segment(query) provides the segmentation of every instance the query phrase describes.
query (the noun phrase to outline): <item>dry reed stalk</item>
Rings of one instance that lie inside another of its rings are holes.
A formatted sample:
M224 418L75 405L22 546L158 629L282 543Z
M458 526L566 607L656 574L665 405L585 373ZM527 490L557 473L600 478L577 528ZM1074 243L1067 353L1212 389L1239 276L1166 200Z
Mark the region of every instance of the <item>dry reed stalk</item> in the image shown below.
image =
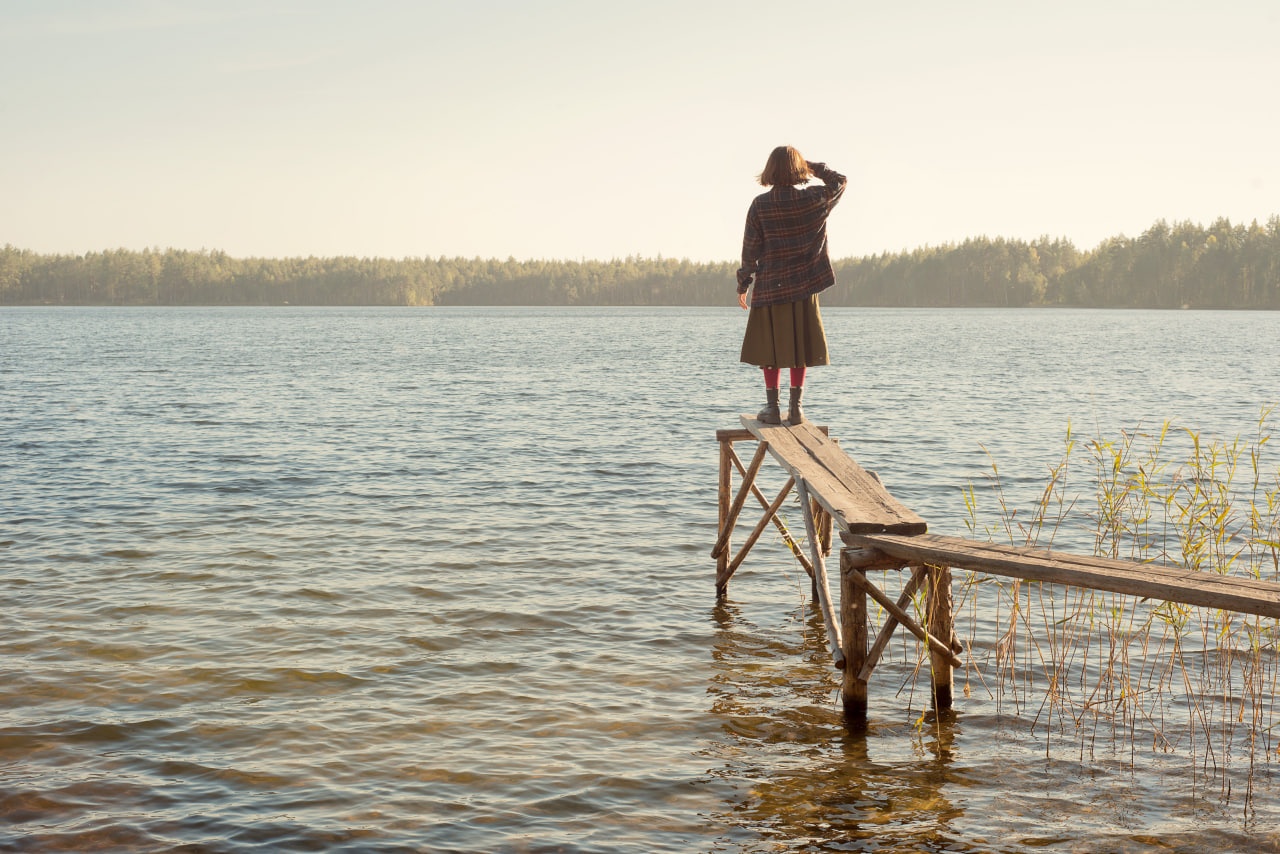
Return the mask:
M991 649L984 660L975 660L965 673L992 675L998 712L1024 713L1039 694L1031 729L1044 732L1047 752L1063 737L1075 738L1082 758L1126 747L1130 763L1138 761L1140 743L1157 752L1189 751L1192 774L1221 782L1223 796L1230 795L1229 768L1247 760L1247 802L1256 768L1273 760L1278 709L1273 701L1280 678L1280 632L1276 620L1211 609L1139 600L1129 596L969 575L961 583L956 605L971 614L970 650ZM1123 431L1115 442L1099 437L1085 444L1092 468L1088 484L1094 495L1086 510L1069 483L1077 440L1068 428L1063 458L1050 468L1046 486L1025 514L1012 506L992 455L989 487L981 494L996 501L995 522L980 522L979 492L971 483L964 495L970 533L1011 544L1052 548L1057 541L1091 539L1095 554L1141 562L1157 562L1199 571L1280 580L1280 468L1266 457L1273 405L1262 410L1251 440L1211 440L1196 431L1164 424L1157 432ZM989 644L977 632L980 610L994 615L999 631Z

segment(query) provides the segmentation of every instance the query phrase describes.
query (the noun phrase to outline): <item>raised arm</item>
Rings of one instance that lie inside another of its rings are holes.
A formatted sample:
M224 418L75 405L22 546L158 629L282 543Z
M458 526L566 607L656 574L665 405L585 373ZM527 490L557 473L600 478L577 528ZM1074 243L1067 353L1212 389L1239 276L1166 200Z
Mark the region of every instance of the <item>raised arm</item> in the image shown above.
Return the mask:
M810 171L824 183L829 193L828 207L833 207L840 199L847 185L847 177L829 168L825 163L806 161Z

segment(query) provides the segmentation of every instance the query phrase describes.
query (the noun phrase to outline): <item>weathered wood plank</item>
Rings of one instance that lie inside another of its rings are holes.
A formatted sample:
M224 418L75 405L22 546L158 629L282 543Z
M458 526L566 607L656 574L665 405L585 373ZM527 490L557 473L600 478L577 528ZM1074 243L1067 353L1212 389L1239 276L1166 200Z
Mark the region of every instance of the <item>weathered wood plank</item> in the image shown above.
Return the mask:
M900 559L874 548L866 547L853 547L847 546L841 550L850 564L864 571L883 570L901 570L909 565L909 561Z
M718 429L715 434L717 441L722 442L753 441L757 438L750 431L744 428L728 428L726 429ZM826 425L811 425L824 435L828 435L830 428Z
M1152 564L1140 564L1103 558L978 542L958 538L927 534L909 537L890 534L860 534L848 537L859 547L873 548L909 563L946 566L1035 581L1042 581L1276 618L1280 618L1280 583L1200 572Z
M767 446L771 455L792 477L806 482L810 494L842 524L844 517L842 511L849 508L849 493L829 471L813 462L806 451L786 426L765 425L751 417L743 415L743 424L755 425L750 428L760 441Z
M923 533L927 527L921 518L892 498L874 476L859 467L817 429L806 423L792 427L785 425L766 425L751 416L742 415L741 422L760 441L768 444L770 453L794 477L805 480L811 493L833 517L843 533L891 532L905 534Z
M834 443L805 422L790 429L792 434L809 454L843 484L858 501L865 519L846 519L845 530L851 533L870 532L885 532L907 535L926 533L927 525L923 519L892 496L875 475L865 470Z
M739 441L754 440L755 438L751 433L744 428L738 429L718 429L715 435L717 441L723 443L727 442L731 443Z

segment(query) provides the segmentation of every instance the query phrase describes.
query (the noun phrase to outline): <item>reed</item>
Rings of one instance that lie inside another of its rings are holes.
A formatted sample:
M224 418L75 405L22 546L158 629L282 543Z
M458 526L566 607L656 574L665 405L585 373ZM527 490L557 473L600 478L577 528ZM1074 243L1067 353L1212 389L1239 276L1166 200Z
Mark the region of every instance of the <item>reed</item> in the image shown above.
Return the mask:
M1277 620L1088 590L966 574L958 576L957 608L969 610L971 667L967 672L985 683L1001 711L1032 715L1032 730L1043 733L1046 753L1070 740L1084 759L1102 752L1134 763L1147 751L1188 755L1196 783L1212 781L1230 795L1232 770L1245 763L1246 801L1251 800L1254 770L1277 759L1275 692L1280 675L1280 632ZM1166 423L1156 430L1122 431L1118 438L1095 437L1082 443L1069 427L1060 460L1049 467L1047 483L1025 510L1013 506L993 457L985 489L970 484L963 497L972 536L1043 548L1091 549L1098 555L1177 566L1196 571L1280 580L1280 467L1268 454L1274 405L1261 410L1253 436L1222 441ZM978 625L988 625L994 611L996 629L984 632ZM1085 474L1082 489L1073 479L1081 468ZM995 502L991 515L983 504Z

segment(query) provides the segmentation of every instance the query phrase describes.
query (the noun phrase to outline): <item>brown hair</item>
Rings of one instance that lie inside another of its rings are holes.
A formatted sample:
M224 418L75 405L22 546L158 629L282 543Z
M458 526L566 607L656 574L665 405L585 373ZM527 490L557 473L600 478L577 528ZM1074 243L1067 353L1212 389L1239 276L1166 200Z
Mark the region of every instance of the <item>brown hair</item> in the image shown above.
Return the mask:
M813 174L806 161L796 149L790 146L779 146L772 151L764 169L758 177L759 183L764 186L795 185L806 182Z

